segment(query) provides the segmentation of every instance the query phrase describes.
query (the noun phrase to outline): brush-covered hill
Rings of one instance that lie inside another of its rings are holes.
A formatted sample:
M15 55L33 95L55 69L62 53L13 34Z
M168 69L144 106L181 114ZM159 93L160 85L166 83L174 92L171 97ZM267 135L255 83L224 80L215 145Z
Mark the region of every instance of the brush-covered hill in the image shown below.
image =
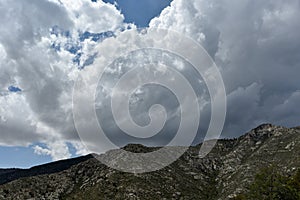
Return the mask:
M186 199L229 199L234 197L238 194L243 194L247 192L257 173L262 169L269 166L274 166L279 173L287 177L295 175L300 166L300 128L288 128L276 126L269 124L264 124L236 139L225 139L219 140L213 150L204 158L200 158L198 154L201 144L192 147L179 159L169 166L161 170L149 173L137 174L125 173L111 169L101 163L91 155L47 164L28 169L0 169L0 199L81 199ZM155 149L139 145L128 145L124 149L135 152L146 152ZM114 150L106 153L110 154L119 150Z

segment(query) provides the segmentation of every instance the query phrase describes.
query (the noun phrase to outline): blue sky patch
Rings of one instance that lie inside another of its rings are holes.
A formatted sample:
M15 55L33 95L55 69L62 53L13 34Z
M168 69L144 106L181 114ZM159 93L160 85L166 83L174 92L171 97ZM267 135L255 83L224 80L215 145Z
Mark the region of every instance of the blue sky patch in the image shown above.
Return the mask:
M80 63L80 59L82 55L82 53L80 53L76 54L76 55L73 59L73 61L72 59L73 63L77 64L79 67Z
M13 86L9 86L8 89L8 91L13 92L17 93L15 92L21 92L22 90L18 87Z
M139 28L146 27L148 26L150 21L155 17L158 16L165 7L169 6L172 1L173 0L104 0L104 2L112 3L112 5L115 1L117 3L117 7L122 13L125 17L125 22L129 23L133 23L137 25Z
M73 43L67 43L64 48L64 49L72 54L76 54L80 49L81 51L81 46L79 45L77 45Z
M19 168L29 168L33 166L39 165L47 163L52 162L52 159L50 155L39 155L35 153L33 147L35 146L39 146L43 148L47 148L47 145L46 145L42 143L35 143L27 147L10 147L0 146L0 168L12 168L10 167ZM79 155L76 155L76 150L71 143L67 143L67 145L71 154L71 158L77 157Z
M0 146L0 153L1 151L0 158L0 168L9 168L13 167L20 168L28 168L37 165L47 163L52 161L51 157L49 156L42 156L35 154L33 149L32 147L40 144L34 144L36 145L32 145L29 147L6 147Z
M81 34L80 33L79 40L82 42L87 39L91 39L92 41L97 42L99 41L100 42L107 38L112 37L114 37L115 36L113 32L111 31L109 31L101 33L92 33L87 31L85 32Z

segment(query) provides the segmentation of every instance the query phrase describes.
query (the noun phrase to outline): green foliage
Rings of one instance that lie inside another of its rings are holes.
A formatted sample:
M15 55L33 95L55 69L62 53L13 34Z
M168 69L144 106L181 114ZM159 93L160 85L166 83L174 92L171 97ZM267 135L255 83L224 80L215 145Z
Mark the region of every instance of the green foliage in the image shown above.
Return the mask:
M248 194L242 194L235 197L234 200L241 200L245 199L254 200L300 200L300 168L294 176L290 177L283 176L274 166L263 168L255 177L254 182L250 185Z

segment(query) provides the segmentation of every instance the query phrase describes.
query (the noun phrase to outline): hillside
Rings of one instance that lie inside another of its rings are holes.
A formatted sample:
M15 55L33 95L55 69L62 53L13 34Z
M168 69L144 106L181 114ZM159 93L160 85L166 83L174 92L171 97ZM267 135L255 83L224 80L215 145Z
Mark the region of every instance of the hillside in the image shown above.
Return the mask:
M133 174L121 172L111 169L102 164L90 155L83 157L52 163L25 170L17 169L0 170L0 199L122 199L228 199L246 191L260 169L272 165L281 173L287 176L294 175L300 167L300 128L288 128L264 124L236 139L225 139L219 140L213 150L204 158L199 158L198 154L201 144L192 147L179 159L171 165L159 171L142 174ZM139 152L150 151L154 149L140 145L129 145L124 148L130 151ZM117 150L105 153L110 154Z

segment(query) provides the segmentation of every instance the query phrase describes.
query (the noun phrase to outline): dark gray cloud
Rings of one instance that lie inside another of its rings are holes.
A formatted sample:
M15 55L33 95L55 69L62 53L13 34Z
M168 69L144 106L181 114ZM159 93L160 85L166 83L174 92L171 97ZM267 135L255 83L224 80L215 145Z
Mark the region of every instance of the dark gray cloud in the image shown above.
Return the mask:
M181 116L181 106L175 94L170 89L154 84L140 85L132 95L129 107L131 116L134 122L141 126L147 126L150 122L149 111L151 107L156 104L162 105L166 109L167 118L166 123L156 135L145 139L130 136L119 128L114 121L115 120L111 109L111 99L113 89L122 76L123 76L131 70L136 67L140 70L144 71L150 65L154 65L157 70L153 73L164 73L164 66L177 69L191 85L197 96L200 105L204 107L209 107L209 103L210 99L207 88L202 77L193 67L190 63L178 56L162 50L142 50L129 54L129 56L120 58L110 65L107 70L99 81L98 90L96 101L98 118L108 138L109 138L116 144L123 146L128 143L142 143L148 145L156 145L163 146L168 144L174 137L180 124ZM207 124L205 124L201 120L201 131L199 131L198 141L204 138L203 129L207 129ZM175 81L173 85L180 90L184 90L184 87ZM204 118L210 117L209 111ZM193 119L191 117L191 123L194 123ZM186 135L189 131L188 129Z
M173 29L184 33L200 42L214 58L221 71L224 81L228 96L228 110L226 122L223 133L224 137L237 136L259 124L265 122L288 126L295 126L299 124L299 109L296 105L300 84L299 76L300 70L299 54L300 50L300 26L298 22L300 4L298 0L286 1L277 0L263 1L234 0L230 1L196 1L192 4L183 0L175 0L170 7L164 10L161 16L151 21L150 26Z

